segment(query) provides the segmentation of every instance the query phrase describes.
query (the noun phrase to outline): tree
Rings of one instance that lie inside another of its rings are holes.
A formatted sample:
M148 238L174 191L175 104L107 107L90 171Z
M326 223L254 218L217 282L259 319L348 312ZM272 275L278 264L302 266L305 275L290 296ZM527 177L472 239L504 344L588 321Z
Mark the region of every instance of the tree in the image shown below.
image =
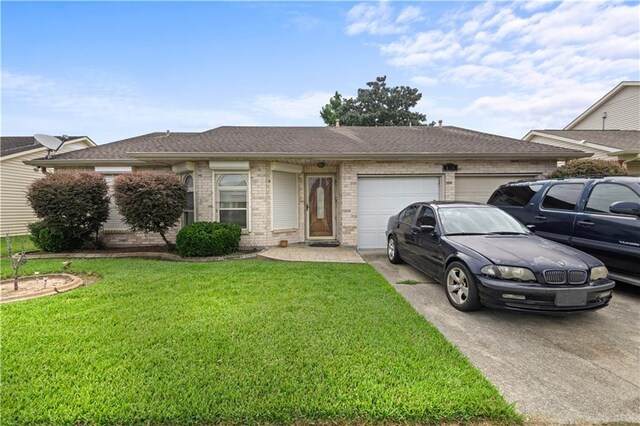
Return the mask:
M48 174L43 178L35 181L28 187L27 198L36 215L41 218L43 225L54 235L58 235L58 240L66 242L59 249L79 248L94 233L97 241L99 231L109 215L109 205L108 186L103 176L97 173L91 172L70 173L66 172Z
M549 178L561 178L583 176L622 176L627 175L627 170L615 161L594 159L587 158L569 161L564 165L559 167L548 175Z
M24 242L21 242L21 251L17 253L13 253L12 244L11 238L7 234L6 241L7 253L14 271L14 277L13 275L14 285L14 291L19 291L19 283L18 279L20 267L26 263L27 263L26 253L24 247Z
M125 222L133 231L154 232L160 235L168 247L172 246L165 235L168 230L177 224L183 212L186 202L187 188L179 177L169 173L135 172L135 173L119 175L114 182L114 194L117 207Z
M374 81L366 83L369 88L359 89L356 98L345 98L338 92L330 99L328 104L321 109L320 116L327 125L334 126L339 119L341 125L352 126L392 126L425 125L426 115L409 110L415 107L422 96L418 89L405 86L388 87L386 83L386 76L380 76ZM435 125L434 121L428 125Z

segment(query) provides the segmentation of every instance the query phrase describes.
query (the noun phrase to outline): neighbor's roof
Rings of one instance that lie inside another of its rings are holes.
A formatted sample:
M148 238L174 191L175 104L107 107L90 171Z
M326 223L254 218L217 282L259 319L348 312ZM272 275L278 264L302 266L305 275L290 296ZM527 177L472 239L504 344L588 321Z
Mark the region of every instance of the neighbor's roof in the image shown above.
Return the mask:
M341 158L418 156L429 157L464 155L475 157L494 155L500 157L557 157L572 158L584 156L582 152L541 144L533 144L521 140L449 126L441 127L416 126L412 127L237 127L225 126L199 133L167 132L152 133L85 149L53 156L47 163L53 164L65 162L120 161L157 159L220 158L311 157Z
M618 149L624 151L640 151L640 130L532 130L539 134L546 134L565 138L572 139L579 143L583 141L590 143Z
M2 157L44 147L37 142L33 136L2 136L0 139L0 156ZM88 138L85 136L70 136L65 143L74 140L82 138ZM62 136L57 136L58 139L62 140Z
M640 81L622 81L615 87L592 105L587 110L582 113L564 128L565 130L569 130L573 128L587 117L594 111L606 102L625 88L631 86L640 86Z

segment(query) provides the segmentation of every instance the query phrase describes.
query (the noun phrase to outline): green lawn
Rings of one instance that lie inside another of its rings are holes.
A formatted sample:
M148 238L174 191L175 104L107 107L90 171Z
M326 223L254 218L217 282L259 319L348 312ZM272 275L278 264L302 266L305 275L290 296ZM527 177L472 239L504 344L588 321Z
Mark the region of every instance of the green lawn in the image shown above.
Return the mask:
M281 263L262 261L236 261L202 264L120 259L116 260L75 260L74 271L98 273L105 278L96 284L61 295L1 306L2 335L1 362L2 373L1 424L156 424L361 422L424 422L488 420L512 424L523 420L511 405L507 404L496 389L431 325L416 313L374 269L367 265ZM61 260L31 260L24 268L24 273L59 271ZM2 275L8 275L6 259L2 259Z
M38 250L36 246L33 243L28 235L24 235L22 236L14 236L10 237L12 244L12 248L14 253L18 252L22 250L22 243L26 252L31 251ZM0 241L0 255L3 257L7 255L6 236L1 236Z

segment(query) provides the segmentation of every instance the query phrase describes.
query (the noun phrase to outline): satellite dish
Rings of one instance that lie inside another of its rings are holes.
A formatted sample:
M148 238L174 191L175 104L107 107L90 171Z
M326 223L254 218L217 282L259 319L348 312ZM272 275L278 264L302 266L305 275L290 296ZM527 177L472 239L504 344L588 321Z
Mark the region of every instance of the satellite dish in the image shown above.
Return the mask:
M47 159L53 152L55 153L64 143L64 141L61 141L56 137L44 134L35 134L34 137L38 143L47 148L48 150Z

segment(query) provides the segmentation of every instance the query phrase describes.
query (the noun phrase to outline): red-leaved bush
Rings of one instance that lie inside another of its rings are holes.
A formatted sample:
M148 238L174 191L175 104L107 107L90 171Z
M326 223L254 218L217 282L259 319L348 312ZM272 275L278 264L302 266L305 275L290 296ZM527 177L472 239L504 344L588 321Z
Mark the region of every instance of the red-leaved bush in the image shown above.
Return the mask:
M177 175L167 173L145 172L135 172L130 174L119 175L114 182L114 195L117 207L125 223L134 231L138 231L159 233L167 245L171 246L165 235L167 231L178 223L186 203L186 186Z
M559 167L548 175L549 178L560 178L585 176L622 176L627 175L626 169L615 161L595 159L585 158L587 159L578 159L569 161L564 165Z
M42 220L42 224L53 234L68 242L59 247L60 250L71 248L76 248L89 239L92 234L98 235L102 225L109 217L109 205L108 186L103 176L97 173L89 172L70 173L66 172L51 173L33 182L29 187L27 193L27 198L36 215Z

